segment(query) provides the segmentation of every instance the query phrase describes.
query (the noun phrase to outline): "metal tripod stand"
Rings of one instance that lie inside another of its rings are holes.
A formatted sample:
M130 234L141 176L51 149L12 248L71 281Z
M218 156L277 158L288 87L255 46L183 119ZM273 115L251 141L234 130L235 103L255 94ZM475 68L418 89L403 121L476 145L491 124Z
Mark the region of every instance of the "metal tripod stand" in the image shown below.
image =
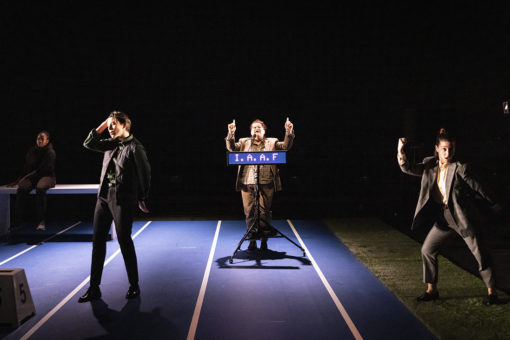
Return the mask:
M255 211L254 222L250 226L247 231L239 242L235 250L229 260L229 263L232 264L235 256L240 249L242 244L248 237L252 232L260 235L260 222L259 201L260 197L259 186L259 170L260 164L256 164L255 173L256 180L254 194L255 199L254 206ZM297 247L303 252L303 256L306 256L306 252L302 247L292 240L285 235L276 228L268 223L269 231L268 235L262 235L265 237L270 237L274 238L278 237L282 237L286 239Z

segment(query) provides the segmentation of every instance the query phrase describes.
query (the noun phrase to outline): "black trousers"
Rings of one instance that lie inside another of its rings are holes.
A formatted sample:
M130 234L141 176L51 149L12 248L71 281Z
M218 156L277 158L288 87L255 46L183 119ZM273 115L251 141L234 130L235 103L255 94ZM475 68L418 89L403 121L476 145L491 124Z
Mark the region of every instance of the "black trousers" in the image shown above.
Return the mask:
M112 220L115 224L115 228L120 248L124 261L130 285L134 286L138 285L139 278L138 273L137 259L133 241L131 237L134 210L136 206L129 204L121 204L117 201L115 188L110 188L107 192L105 197L99 196L96 205L94 215L94 228L90 286L100 286L106 253L106 245L108 233L111 226Z
M56 183L56 179L53 177L44 176L44 177L30 179L26 178L20 181L18 184L16 199L16 208L15 218L17 223L21 222L24 211L24 206L30 192L35 188L36 190L36 204L37 222L45 222L47 206L47 198L46 191L50 188L54 187Z

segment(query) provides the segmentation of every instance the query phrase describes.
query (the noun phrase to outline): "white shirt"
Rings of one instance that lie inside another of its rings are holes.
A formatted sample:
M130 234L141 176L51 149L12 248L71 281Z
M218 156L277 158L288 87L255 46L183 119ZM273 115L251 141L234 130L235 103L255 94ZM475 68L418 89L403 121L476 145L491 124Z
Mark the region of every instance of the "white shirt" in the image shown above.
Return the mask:
M438 170L437 180L437 184L439 191L441 195L441 200L444 205L448 205L447 204L446 183L447 172L448 168L448 164L444 164L446 165L439 165Z

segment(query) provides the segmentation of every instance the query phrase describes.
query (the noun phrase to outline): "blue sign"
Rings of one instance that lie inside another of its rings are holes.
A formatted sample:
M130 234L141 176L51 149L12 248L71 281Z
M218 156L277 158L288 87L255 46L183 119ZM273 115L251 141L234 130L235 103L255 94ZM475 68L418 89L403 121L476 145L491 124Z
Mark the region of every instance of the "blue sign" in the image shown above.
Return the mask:
M286 164L286 151L274 151L272 152L231 152L227 153L227 165L245 165L268 164Z

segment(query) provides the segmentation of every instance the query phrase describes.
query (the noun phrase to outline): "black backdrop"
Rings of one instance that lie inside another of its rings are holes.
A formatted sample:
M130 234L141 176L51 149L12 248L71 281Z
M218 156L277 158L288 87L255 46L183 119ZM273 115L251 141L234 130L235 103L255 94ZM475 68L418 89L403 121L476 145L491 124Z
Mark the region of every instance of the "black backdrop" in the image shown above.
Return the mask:
M402 5L360 3L328 6L308 1L282 4L255 2L223 2L219 5L160 5L140 4L129 7L123 2L92 3L65 1L51 3L7 2L1 3L3 40L1 125L2 159L0 179L4 183L14 178L22 166L24 153L34 142L38 130L50 130L57 153L57 178L59 183L98 183L101 156L80 146L89 131L100 123L111 110L123 110L133 118L133 134L145 144L153 167L152 209L154 215L240 215L240 198L233 190L235 169L225 167L224 139L229 121L237 119L237 138L247 135L250 122L258 117L268 124L268 135L283 138L286 116L295 124L296 141L283 172L284 192L276 198L275 209L290 216L373 214L390 214L413 205L417 195L417 181L400 174L395 158L397 137L408 136L413 141L415 157L429 155L439 126L445 126L458 134L458 156L475 163L482 174L503 196L508 188L508 116L503 114L501 102L510 98L508 54L510 40L507 8L468 1L459 6L451 4ZM60 199L59 206L74 201Z

